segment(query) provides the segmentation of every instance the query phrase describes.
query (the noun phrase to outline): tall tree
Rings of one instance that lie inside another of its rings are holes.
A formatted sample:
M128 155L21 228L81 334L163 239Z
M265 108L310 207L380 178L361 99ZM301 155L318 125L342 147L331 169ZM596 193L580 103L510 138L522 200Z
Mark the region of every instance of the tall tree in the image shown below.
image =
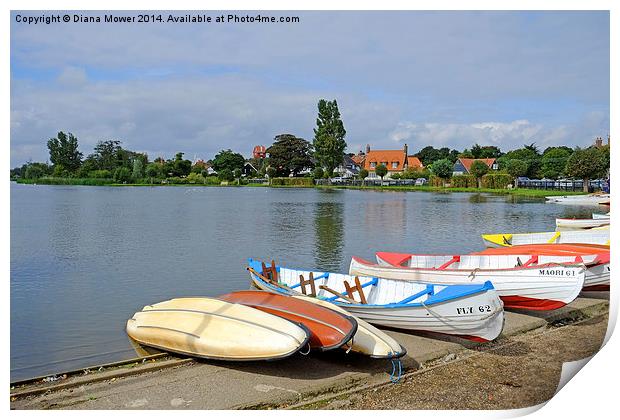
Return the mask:
M559 147L555 148L547 148L541 159L541 175L546 178L556 179L562 175L567 162L572 152L563 147Z
M173 163L173 172L175 176L188 176L191 171L191 165L192 167L191 161L183 158L184 152L178 152L175 156Z
M476 160L471 164L470 171L469 171L477 180L478 188L481 188L481 180L483 176L489 172L489 166L487 166L487 164L482 161L478 160Z
M589 187L589 180L592 179L605 176L607 171L609 168L609 162L605 155L605 151L593 146L585 149L576 148L567 161L565 171L568 176L583 179L583 191L588 193Z
M66 170L72 173L76 172L79 168L81 164L82 153L78 149L78 139L71 133L66 134L60 130L56 138L52 138L48 140L47 145L50 156L50 161L55 165L61 165Z
M282 134L275 137L274 142L266 151L268 155L268 161L270 166L276 169L278 176L287 176L292 173L295 176L304 169L313 167L312 154L312 145L307 141L302 138L299 138L291 134Z
M431 169L432 173L443 180L449 179L453 172L453 163L451 163L449 159L441 159L436 161L432 164Z
M221 150L218 154L216 154L212 162L214 169L218 172L224 169L227 169L231 171L231 173L236 169L241 169L246 161L241 154L234 152L230 149L225 150Z
M314 142L313 140L315 158L327 171L330 176L335 168L342 163L344 152L347 145L344 139L346 132L341 117L336 100L328 101L321 99L318 103L318 117L316 121L318 127L314 129Z
M516 159L511 159L507 161L506 170L511 176L514 180L514 187L516 188L518 185L517 178L519 177L526 176L528 168L527 163L522 160Z
M109 140L105 141L99 141L94 148L95 154L89 155L87 159L91 159L97 162L98 169L104 169L112 171L119 167L118 162L123 159L118 157L122 150L121 142L117 140Z

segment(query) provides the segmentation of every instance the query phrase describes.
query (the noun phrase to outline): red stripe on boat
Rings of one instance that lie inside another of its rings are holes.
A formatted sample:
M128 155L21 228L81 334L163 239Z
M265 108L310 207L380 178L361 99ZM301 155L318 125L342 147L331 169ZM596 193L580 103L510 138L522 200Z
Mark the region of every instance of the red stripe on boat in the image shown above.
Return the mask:
M610 286L608 285L594 285L596 286L591 286L583 287L582 291L610 291Z
M504 308L511 309L541 310L552 310L560 308L566 305L566 303L560 301L545 299L538 299L519 296L500 296L500 297L504 303Z

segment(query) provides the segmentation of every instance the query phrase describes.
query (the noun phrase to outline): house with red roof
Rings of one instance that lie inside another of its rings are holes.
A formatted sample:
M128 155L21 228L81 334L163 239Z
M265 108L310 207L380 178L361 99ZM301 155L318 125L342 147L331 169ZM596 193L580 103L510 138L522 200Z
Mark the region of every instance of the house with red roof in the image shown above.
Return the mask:
M470 158L458 158L453 167L453 176L458 175L466 175L470 174L471 165L472 165L474 161L481 161L486 164L489 168L493 170L497 170L498 166L495 158L476 159Z
M408 169L415 169L422 170L424 167L420 160L416 156L408 155L407 143L405 144L402 150L370 150L370 146L368 145L363 163L363 167L369 172L368 178L378 178L375 171L376 167L382 164L385 165L388 171L386 177L390 178L393 173L400 173Z

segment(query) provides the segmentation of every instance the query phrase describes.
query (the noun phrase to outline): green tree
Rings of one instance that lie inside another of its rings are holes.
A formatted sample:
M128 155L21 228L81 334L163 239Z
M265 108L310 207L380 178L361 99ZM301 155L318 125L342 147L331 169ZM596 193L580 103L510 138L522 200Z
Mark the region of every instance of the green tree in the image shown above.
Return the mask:
M122 149L120 145L122 143L117 140L109 140L107 141L99 141L94 148L94 154L89 155L87 159L91 159L97 163L97 169L105 169L113 171L118 167L119 155Z
M450 160L446 159L441 159L434 162L431 167L433 174L442 179L445 180L449 179L453 172L453 164Z
M607 171L609 168L608 161L606 160L605 151L594 146L584 149L576 148L573 153L568 159L566 164L565 173L569 176L580 179L583 179L583 192L589 192L589 180L592 179L605 176Z
M66 134L60 130L56 138L52 138L48 140L47 145L50 156L50 161L55 165L60 165L69 172L74 173L78 170L81 164L82 154L78 149L78 139L71 133Z
M226 169L230 170L231 172L235 169L241 169L246 161L241 154L233 152L230 148L227 150L222 150L217 154L215 156L212 163L214 169L219 173L221 170Z
M523 161L528 165L527 176L530 178L538 178L540 174L541 162L541 157L535 144L533 143L529 145L524 145L524 148L513 150L508 152L498 160L498 162L500 169L504 169L508 161L512 159L518 159Z
M514 183L515 189L518 185L517 178L519 177L526 176L528 168L527 164L525 161L518 159L509 159L506 164L506 170L508 173L514 179Z
M376 166L375 171L376 174L381 177L381 178L383 182L383 178L387 173L388 171L386 166L382 164L380 164Z
M483 176L489 172L489 166L487 166L487 164L482 161L478 160L475 160L471 165L470 170L470 174L477 178L478 188L481 188L481 180Z
M459 153L458 157L463 158L468 158L472 159L475 158L474 154L468 149L464 149L463 152Z
M218 172L218 177L221 181L231 182L234 178L233 172L229 169L225 168Z
M342 163L344 152L347 145L345 140L346 132L341 117L336 100L328 101L321 99L318 103L318 117L316 121L317 126L314 130L314 137L313 144L315 157L318 163L326 169L327 173L331 175L334 169Z
M487 158L499 158L502 154L501 150L495 146L481 146L477 143L471 148L471 152L474 158L478 158L482 159Z
M359 173L358 177L363 180L368 177L369 173L368 170L364 169L361 169L359 172Z
M277 176L287 176L292 173L295 176L304 169L313 167L312 156L312 145L307 141L290 134L282 134L275 137L275 141L267 150L269 165L277 170Z
M151 163L146 166L145 171L145 175L150 178L150 182L153 183L153 178L158 177L161 175L161 165L156 163Z
M140 159L135 159L133 163L132 179L136 180L142 178L144 174L143 165L143 161Z
M23 177L27 179L31 179L36 180L46 175L48 170L44 167L48 165L36 163L30 163L25 169Z
M319 179L323 178L324 174L323 168L319 166L315 167L312 174L314 180L315 179Z
M113 179L118 183L125 183L130 181L131 179L131 173L129 169L125 167L118 167L114 172Z
M175 176L188 176L191 171L191 167L192 165L190 160L183 159L184 152L178 152L175 156L173 163L173 172Z
M556 148L547 148L541 159L541 175L546 178L557 179L563 174L567 162L572 153L572 151L565 150L568 148L560 147Z

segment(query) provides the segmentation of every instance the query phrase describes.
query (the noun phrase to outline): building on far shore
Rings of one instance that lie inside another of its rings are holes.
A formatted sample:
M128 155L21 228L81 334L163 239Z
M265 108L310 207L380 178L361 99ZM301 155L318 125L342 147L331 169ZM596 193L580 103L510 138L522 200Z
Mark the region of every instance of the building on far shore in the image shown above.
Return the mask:
M363 167L369 172L368 179L380 178L375 171L377 166L384 165L387 169L387 173L386 178L390 178L394 173L401 173L406 170L421 170L425 168L417 156L408 155L408 147L406 143L402 150L371 150L369 145L367 145L363 163Z
M264 159L266 156L266 147L262 145L258 145L254 146L252 154L254 159Z
M474 161L480 161L486 164L490 169L494 170L498 170L498 165L495 158L476 159L470 158L458 158L453 167L453 176L460 175L469 175L471 167Z

